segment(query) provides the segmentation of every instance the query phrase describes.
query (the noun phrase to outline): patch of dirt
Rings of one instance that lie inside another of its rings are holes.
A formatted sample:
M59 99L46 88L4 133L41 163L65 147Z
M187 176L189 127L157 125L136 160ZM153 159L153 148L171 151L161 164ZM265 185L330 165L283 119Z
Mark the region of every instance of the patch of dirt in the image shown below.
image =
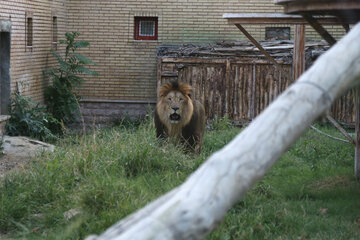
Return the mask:
M320 190L325 189L333 188L339 186L347 186L355 181L350 178L351 177L343 176L335 176L337 177L323 179L323 180L316 182L308 186L309 188L314 189Z
M7 154L3 154L5 155L0 156L0 177L4 176L5 174L6 173L12 170L16 169L20 169L22 168L31 161L32 158L28 156L24 157L18 156L12 156Z

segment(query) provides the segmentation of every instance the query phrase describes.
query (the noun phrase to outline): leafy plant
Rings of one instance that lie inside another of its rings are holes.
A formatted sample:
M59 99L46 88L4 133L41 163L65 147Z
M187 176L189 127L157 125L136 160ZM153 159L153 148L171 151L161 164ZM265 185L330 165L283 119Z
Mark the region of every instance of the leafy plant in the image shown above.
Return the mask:
M56 139L56 137L50 129L56 129L61 128L60 122L56 120L53 116L46 111L46 108L41 106L30 98L23 96L16 92L12 97L10 106L9 111L10 118L7 123L6 128L6 133L11 136L27 136L46 141L51 141Z
M58 121L66 123L76 120L80 113L78 104L80 97L74 90L75 86L79 88L84 79L79 75L82 74L97 75L97 72L88 69L83 65L95 65L95 63L90 59L75 52L80 48L88 47L90 43L86 41L78 41L74 40L80 35L76 32L68 33L65 34L66 40L60 40L60 44L66 44L65 54L64 57L52 49L51 52L56 58L58 62L58 67L47 70L43 73L48 76L52 83L45 91L45 100L48 110Z
M232 127L232 123L228 116L226 115L223 117L218 117L216 114L212 120L211 119L211 124L210 126L211 130L223 130L230 129Z

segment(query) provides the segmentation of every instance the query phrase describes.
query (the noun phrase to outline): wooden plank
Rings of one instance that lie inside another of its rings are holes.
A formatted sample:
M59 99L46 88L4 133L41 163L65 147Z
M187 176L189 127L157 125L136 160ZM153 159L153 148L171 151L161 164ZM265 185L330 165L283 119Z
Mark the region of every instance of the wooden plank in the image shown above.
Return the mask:
M252 121L255 117L255 109L256 91L256 69L255 65L256 64L252 65L252 75L251 90L251 94L250 111L250 115Z
M247 32L245 28L241 27L243 26L239 24L235 24L235 25L250 41L265 55L268 60L274 64L276 68L281 69L279 64L278 63L263 47L252 37L250 33Z
M337 16L342 23L356 24L360 19L360 0L325 0L327 1L321 0L294 0L296 1L288 0L275 0L275 3L278 4L283 5L285 13L294 14L300 14L304 13L315 14L325 14L335 16Z
M293 79L295 80L299 78L301 74L305 71L305 25L301 24L303 25L296 25L295 28L295 32L294 37L295 35L295 40L293 52Z
M326 29L324 29L318 21L313 17L309 14L303 13L302 15L316 31L328 42L330 46L334 45L336 42L336 40L328 33Z
M159 57L157 59L157 89L159 89L159 88L162 84L162 78L161 74L162 70L162 59L163 58ZM158 98L158 94L157 92L157 96Z
M178 72L176 71L162 71L161 74L162 77L176 77L178 76Z
M334 118L329 115L326 116L326 117L334 126L335 127L349 140L349 142L355 145L356 145L355 141L354 140L347 132L342 126L341 128L341 125L337 123L337 122Z
M201 58L203 57L192 58L184 57L180 58L170 57L161 57L162 64L163 63L182 63L187 64L185 63L194 64L226 64L227 59L211 58ZM258 58L256 59L252 58L248 58L244 57L246 58L231 59L231 63L247 64L256 62L256 64L269 64L269 60L263 60ZM284 62L283 60L280 60L276 62L279 64L284 64L288 65L289 63Z
M230 97L229 90L231 74L231 62L228 58L226 62L225 73L225 113L228 117L231 111L230 109L232 104L228 104L230 103Z
M229 24L307 24L307 21L299 15L294 15L278 13L227 13L222 16L225 19L227 19ZM341 20L332 16L314 16L321 24L329 24L331 25L344 23Z
M222 64L226 64L226 59L218 59L210 58L212 59L198 58L183 58L167 57L163 57L162 60L163 63L200 63L205 63Z

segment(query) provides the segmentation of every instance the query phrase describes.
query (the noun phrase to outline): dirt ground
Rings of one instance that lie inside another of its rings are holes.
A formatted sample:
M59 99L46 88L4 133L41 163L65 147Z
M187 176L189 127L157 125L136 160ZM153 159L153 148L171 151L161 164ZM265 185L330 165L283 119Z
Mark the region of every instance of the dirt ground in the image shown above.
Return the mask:
M20 169L24 167L25 165L31 161L31 157L26 157L12 156L4 154L0 156L0 177L2 177L5 173L10 171L14 169Z

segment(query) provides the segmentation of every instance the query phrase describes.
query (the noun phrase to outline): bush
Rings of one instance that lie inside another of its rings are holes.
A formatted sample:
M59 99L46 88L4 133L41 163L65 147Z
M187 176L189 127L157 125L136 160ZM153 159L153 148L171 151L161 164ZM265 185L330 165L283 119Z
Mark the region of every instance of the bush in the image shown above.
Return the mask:
M52 49L51 52L57 59L59 66L55 68L44 71L45 76L49 78L52 83L45 91L45 100L48 110L58 121L66 123L75 121L80 114L78 101L81 97L72 90L76 87L80 87L84 79L78 74L84 74L97 75L97 72L91 71L83 66L89 64L95 64L91 59L74 52L79 48L89 47L89 42L83 41L75 41L75 38L79 36L79 33L75 32L72 33L65 33L66 40L61 40L60 44L66 44L66 49L64 58Z
M216 114L212 120L211 119L210 130L226 130L231 128L232 126L232 122L229 118L229 117L225 115L224 117L218 117Z
M9 114L11 118L8 121L6 127L6 133L11 136L27 136L35 138L40 140L47 141L52 141L56 139L56 137L50 129L60 129L61 127L60 123L50 114L46 110L46 108L41 106L30 98L23 96L17 93L12 96L11 103L9 109Z

